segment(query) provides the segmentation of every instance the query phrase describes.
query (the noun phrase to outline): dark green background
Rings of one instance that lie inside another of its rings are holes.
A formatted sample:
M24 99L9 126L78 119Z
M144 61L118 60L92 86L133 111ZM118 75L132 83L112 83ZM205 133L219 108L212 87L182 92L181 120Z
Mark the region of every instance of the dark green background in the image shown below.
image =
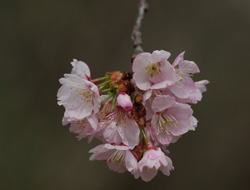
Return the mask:
M94 77L102 76L106 71L119 70L131 70L130 57L132 53L130 35L136 14L137 0L0 0L0 63L1 67L0 82L1 114L0 151L0 190L84 190L88 189L99 190L151 189L158 190L166 189L173 190L217 190L250 189L250 154L249 150L250 122L250 87L249 83L250 61L250 0L150 0L150 9L143 24L144 50L149 51L162 49L172 52L173 57L186 49L186 58L195 61L199 66L202 72L195 79L207 79L211 82L202 102L194 106L195 114L199 121L199 125L196 132L190 132L170 148L172 158L176 169L169 178L159 174L151 183L145 183L140 180L134 180L131 175L113 173L101 162L89 162L88 150L97 143L87 144L86 140L78 141L68 131L67 127L61 127L61 120L63 113L63 108L56 105L56 94L59 87L58 79L71 69L69 62L74 58L81 59L88 63Z

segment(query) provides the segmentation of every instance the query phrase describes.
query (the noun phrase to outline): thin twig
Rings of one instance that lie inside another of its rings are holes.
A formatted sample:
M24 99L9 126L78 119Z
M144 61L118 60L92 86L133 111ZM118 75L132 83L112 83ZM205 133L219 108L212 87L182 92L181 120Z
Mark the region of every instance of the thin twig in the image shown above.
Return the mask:
M134 51L133 54L133 56L137 55L139 53L143 52L142 43L142 34L141 29L142 21L146 12L148 9L148 5L147 0L139 0L138 16L137 16L135 24L133 29L131 39L132 37Z

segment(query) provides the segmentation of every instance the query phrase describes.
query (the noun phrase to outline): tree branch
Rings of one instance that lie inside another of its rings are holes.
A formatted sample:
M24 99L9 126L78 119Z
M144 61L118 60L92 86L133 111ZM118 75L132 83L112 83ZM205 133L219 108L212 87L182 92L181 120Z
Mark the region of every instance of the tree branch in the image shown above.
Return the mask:
M142 43L142 34L141 29L142 21L144 17L144 16L148 9L148 5L147 0L139 0L138 15L136 19L135 25L134 25L131 37L133 42L133 49L134 49L133 53L133 57L139 53L143 52Z

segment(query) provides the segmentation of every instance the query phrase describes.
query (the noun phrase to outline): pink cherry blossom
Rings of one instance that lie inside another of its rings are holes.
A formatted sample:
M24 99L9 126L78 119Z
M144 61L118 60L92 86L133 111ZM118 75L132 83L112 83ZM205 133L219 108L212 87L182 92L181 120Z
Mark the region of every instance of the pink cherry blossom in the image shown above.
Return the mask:
M160 143L164 145L167 145L172 142L173 138L172 136L176 136L177 137L184 134L185 133L190 130L194 130L197 124L197 121L192 115L193 112L191 108L188 104L184 104L176 102L174 98L170 96L166 95L158 95L154 100L152 104L152 108L154 112L151 123L155 136Z
M132 69L134 73L133 78L137 87L142 90L159 89L165 88L169 86L174 84L178 79L178 76L177 76L175 71L171 64L168 61L169 56L170 58L170 53L162 50L160 51L155 51L151 54L152 53L142 53L136 56L134 60Z
M125 93L120 93L117 98L117 105L128 111L132 109L133 108L133 104L129 95Z
M93 113L97 113L99 111L100 103L100 98L99 91L96 85L93 83L89 81L79 77L78 75L72 74L65 74L64 77L59 80L62 85L58 91L57 97L58 99L58 103L59 105L63 105L65 108L65 112L64 116L67 118L78 119L80 120L85 118L89 116Z
M170 171L174 169L171 159L162 152L160 148L155 148L157 147L150 149L144 153L143 158L139 161L138 166L137 173L134 174L136 178L137 176L141 177L142 179L143 180L147 182L151 180L157 175L159 169L164 175L170 176Z
M196 103L201 100L202 96L202 93L197 86L196 86L194 81L192 80L191 75L200 72L200 71L197 65L192 61L190 61L184 60L184 53L186 52L181 52L183 53L179 54L173 63L174 68L175 66L176 71L180 78L181 79L168 88L173 95L177 97L177 99L184 103Z
M134 148L137 144L138 146L139 140L140 130L138 125L135 120L131 119L127 112L121 108L117 108L117 109L108 113L104 114L101 119L100 125L103 129L103 136L105 140L109 143L114 143L118 144L122 143L126 145L131 148Z
M100 144L102 145L99 145L89 151L89 152L93 154L90 156L90 160L103 160L107 162L108 167L112 170L117 172L122 173L126 171L132 172L137 169L137 161L136 159L131 152L129 148L129 147L122 145Z

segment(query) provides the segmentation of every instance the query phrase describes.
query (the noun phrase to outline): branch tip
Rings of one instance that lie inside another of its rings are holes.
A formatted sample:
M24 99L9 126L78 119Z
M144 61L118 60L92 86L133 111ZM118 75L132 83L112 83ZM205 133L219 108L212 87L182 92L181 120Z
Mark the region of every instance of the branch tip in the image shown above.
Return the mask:
M144 18L145 14L148 10L148 5L147 0L139 0L138 13L135 24L133 28L132 34L131 36L133 43L133 47L134 51L133 53L133 57L139 53L143 52L142 43L143 45L142 38L142 34L141 29L142 21Z

